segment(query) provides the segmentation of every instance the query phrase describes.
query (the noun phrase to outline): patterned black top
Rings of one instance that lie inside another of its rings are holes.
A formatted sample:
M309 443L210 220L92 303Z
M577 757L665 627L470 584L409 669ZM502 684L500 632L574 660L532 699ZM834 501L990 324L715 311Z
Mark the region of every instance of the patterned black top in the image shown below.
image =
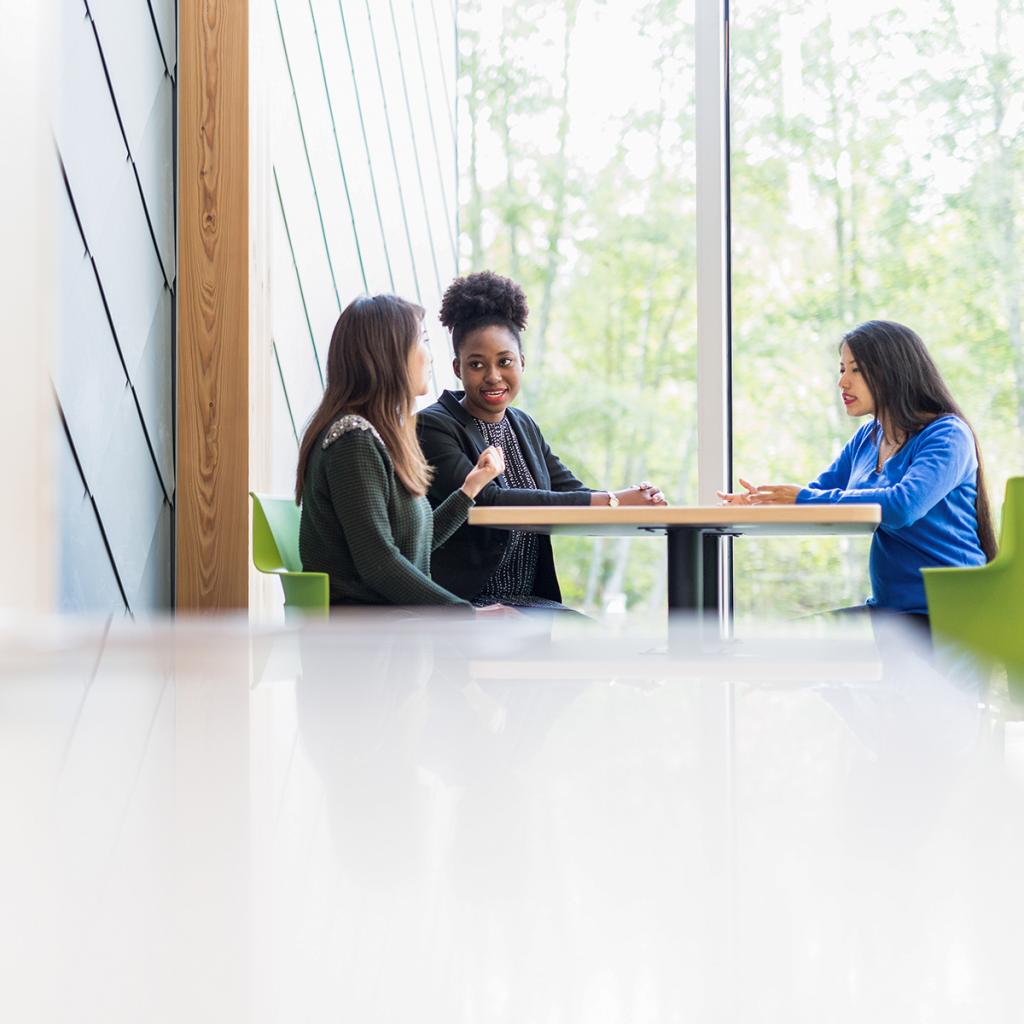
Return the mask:
M536 534L520 531L510 531L511 539L499 564L478 597L489 602L496 599L532 595L536 576L538 552L538 538ZM505 460L505 477L509 488L537 489L537 485L521 451L515 432L510 425L508 416L497 422L476 421L487 444L502 448Z

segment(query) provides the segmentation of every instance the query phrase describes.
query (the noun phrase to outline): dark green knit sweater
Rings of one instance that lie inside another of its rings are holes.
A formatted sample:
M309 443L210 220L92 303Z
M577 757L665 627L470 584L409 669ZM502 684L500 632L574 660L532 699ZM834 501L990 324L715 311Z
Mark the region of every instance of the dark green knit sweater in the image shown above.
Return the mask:
M458 489L433 511L425 497L412 497L395 474L391 458L374 428L362 417L347 416L334 423L311 454L305 473L299 541L300 556L305 571L326 572L330 577L331 604L444 605L470 606L430 579L431 551L446 541L465 520L473 501Z

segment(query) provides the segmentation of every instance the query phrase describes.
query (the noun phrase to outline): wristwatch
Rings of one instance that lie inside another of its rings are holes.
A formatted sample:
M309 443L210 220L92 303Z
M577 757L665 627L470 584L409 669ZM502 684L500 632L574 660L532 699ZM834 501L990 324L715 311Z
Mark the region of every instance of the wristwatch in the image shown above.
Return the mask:
M615 508L619 506L620 502L616 494L612 491L608 491L609 507Z

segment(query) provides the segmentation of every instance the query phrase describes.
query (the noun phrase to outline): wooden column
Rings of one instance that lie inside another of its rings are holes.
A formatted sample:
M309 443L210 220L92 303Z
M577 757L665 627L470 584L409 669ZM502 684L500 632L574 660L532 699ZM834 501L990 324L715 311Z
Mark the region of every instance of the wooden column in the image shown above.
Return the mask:
M179 224L179 273L178 312L176 605L182 611L231 609L246 607L248 550L249 213L248 0L179 0Z

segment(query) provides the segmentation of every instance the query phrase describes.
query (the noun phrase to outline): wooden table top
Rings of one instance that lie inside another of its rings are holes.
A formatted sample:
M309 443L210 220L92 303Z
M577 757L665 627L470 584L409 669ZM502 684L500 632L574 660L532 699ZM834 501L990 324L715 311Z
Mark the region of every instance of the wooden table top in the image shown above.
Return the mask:
M609 535L625 536L646 532L663 533L673 527L691 527L730 533L768 536L807 535L871 534L880 523L882 510L878 504L846 504L842 505L729 506L596 507L592 506L501 506L475 507L469 511L469 525L502 528L512 528L534 532L596 536Z

